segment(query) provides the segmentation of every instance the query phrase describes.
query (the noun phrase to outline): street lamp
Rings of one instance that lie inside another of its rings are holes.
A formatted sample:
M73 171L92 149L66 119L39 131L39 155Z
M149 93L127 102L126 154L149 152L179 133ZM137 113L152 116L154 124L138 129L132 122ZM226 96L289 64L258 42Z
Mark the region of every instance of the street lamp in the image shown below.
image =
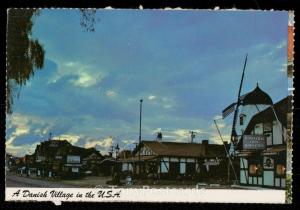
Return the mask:
M118 157L119 153L119 149L120 149L118 145L118 143L115 147L116 155L116 160Z
M118 162L119 149L120 149L118 145L118 144L114 147L112 148L114 148L116 153L115 162L114 172L114 176L113 176L116 183L117 184L119 184L119 175L118 164L117 160Z

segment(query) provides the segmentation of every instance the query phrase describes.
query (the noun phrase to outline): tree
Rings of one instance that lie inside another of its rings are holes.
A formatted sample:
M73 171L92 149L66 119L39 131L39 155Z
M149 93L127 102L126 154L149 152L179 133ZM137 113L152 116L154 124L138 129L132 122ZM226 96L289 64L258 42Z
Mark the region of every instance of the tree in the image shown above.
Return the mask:
M45 52L44 47L40 44L38 40L31 37L32 35L33 18L40 14L40 10L36 9L8 9L7 34L6 33L7 42L7 67L6 100L6 113L11 114L14 96L19 96L21 87L24 86L29 79L34 76L35 70L43 68L44 64ZM92 9L80 9L81 17L80 24L87 31L94 31L94 25L96 21L95 16L96 10Z
M32 39L31 35L32 25L33 27L32 17L39 14L38 10L34 9L11 9L8 11L7 32L7 75L6 92L7 96L6 107L6 113L12 113L13 98L16 92L19 94L19 89L17 88L25 85L28 80L34 75L34 69L41 69L44 65L44 61L45 51L43 47L37 39Z

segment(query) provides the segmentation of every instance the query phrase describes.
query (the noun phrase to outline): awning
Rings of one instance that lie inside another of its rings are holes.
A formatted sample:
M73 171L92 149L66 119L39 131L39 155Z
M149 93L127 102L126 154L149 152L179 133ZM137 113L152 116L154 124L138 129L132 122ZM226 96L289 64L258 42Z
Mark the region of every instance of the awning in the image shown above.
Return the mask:
M268 149L263 151L262 154L263 155L276 155L280 152L286 151L287 150L286 146L279 146L281 147L276 147L268 148Z

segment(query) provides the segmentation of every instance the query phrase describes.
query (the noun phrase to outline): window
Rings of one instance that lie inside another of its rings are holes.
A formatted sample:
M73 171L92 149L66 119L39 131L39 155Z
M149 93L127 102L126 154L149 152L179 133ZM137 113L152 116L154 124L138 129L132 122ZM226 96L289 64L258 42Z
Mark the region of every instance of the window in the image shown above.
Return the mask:
M257 124L256 124L254 128L254 134L261 135L263 134L263 124L261 123Z
M276 174L280 176L284 176L285 174L285 166L282 164L278 164L276 167Z
M241 114L240 117L240 125L243 125L244 123L244 118L247 116L245 114Z
M262 174L262 168L261 164L250 164L249 167L249 175L254 176L261 176Z
M274 159L269 157L264 157L264 169L273 169L274 167Z
M263 127L263 135L266 136L267 140L267 145L272 145L272 124L270 123L265 123Z

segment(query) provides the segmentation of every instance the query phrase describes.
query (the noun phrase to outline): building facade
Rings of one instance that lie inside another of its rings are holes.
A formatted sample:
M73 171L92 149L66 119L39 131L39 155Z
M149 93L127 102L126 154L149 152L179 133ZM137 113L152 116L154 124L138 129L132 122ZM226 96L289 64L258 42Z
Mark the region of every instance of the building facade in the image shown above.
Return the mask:
M42 177L79 177L83 175L86 170L94 170L94 166L101 157L101 154L94 148L88 148L88 149L71 145L67 140L50 140L39 143L36 148L34 154L35 157L36 175Z
M243 185L276 188L285 188L286 184L286 171L292 169L287 169L287 165L286 161L287 149L287 117L291 110L291 97L289 96L272 105L271 105L255 114L251 118L244 127L244 129L237 147L238 156L240 161L240 184Z
M207 140L203 140L202 143L189 143L165 142L160 139L153 141L143 141L137 147L132 158L120 158L122 172L127 172L143 178L166 179L187 179L198 180L207 179L216 180L221 179L227 176L227 163L226 152L223 145L209 144Z

